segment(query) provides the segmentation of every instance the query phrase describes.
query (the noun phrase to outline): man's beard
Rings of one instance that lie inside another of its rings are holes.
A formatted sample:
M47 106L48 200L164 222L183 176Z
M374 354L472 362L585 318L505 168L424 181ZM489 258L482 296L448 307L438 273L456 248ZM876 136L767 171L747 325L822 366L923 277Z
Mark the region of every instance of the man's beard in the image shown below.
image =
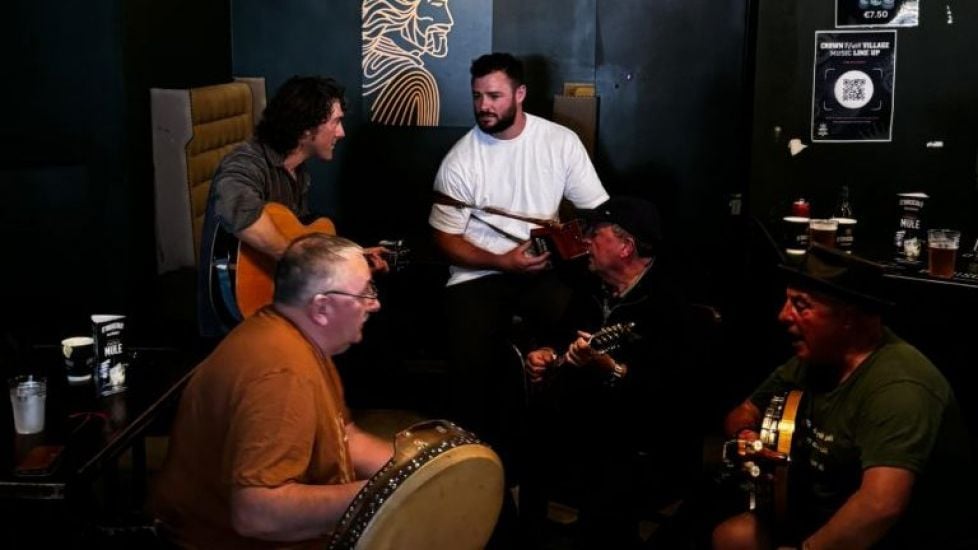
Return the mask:
M516 115L516 110L515 105L507 111L498 116L494 124L485 124L479 117L478 112L476 115L477 124L482 131L489 134L498 134L503 132L510 128L515 123Z

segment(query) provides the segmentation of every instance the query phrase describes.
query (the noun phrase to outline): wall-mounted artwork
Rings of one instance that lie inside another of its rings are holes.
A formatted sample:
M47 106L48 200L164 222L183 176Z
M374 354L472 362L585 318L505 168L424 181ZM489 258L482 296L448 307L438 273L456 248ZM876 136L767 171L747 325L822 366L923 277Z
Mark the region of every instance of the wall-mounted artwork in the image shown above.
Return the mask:
M468 69L473 59L491 50L492 2L485 0L362 0L362 42L363 100L371 121L378 124L401 126L470 126L473 122Z

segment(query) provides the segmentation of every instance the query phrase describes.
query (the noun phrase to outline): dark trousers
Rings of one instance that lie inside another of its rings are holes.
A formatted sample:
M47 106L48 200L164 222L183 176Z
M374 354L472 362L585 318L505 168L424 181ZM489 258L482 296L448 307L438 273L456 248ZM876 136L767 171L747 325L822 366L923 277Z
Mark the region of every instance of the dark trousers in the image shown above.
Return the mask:
M533 275L498 274L451 286L446 289L446 335L450 373L451 408L447 417L474 433L493 448L500 455L506 470L507 488L519 483L521 466L520 449L525 426L524 421L526 397L522 365L511 344L522 337L513 333L537 334L558 321L568 301L571 292L553 272ZM521 548L516 532L515 505L507 499L490 548Z
M533 392L527 416L523 478L520 484L520 511L525 533L537 533L546 530L547 501L558 500L579 510L575 533L575 548L635 548L638 542L638 467L633 435L629 430L619 402L621 397L603 385L597 377L569 367L556 374L555 378Z
M512 347L515 326L527 334L538 334L541 329L556 322L566 305L570 292L553 273L528 276L498 274L451 286L446 289L446 332L450 373L451 407L450 418L492 445L508 467L512 466L526 398L522 365Z

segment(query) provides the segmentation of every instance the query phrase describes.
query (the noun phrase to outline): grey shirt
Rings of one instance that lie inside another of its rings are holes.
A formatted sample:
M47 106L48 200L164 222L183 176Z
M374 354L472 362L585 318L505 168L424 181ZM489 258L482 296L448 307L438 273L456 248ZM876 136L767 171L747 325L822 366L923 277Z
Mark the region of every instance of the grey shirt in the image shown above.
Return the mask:
M300 219L308 214L307 196L310 183L310 177L302 164L296 168L296 178L292 177L284 166L284 157L266 145L254 138L239 146L223 158L215 174L210 191L214 214L222 227L230 233L236 233L248 227L258 219L265 204L269 202L277 202L289 207Z

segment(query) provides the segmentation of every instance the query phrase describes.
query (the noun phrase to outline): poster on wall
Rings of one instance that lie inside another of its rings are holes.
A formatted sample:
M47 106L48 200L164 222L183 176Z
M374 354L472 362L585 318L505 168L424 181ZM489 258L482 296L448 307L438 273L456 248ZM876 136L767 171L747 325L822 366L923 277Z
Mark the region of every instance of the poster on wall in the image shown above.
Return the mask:
M492 2L483 0L362 0L362 99L370 121L377 124L397 126L471 126L474 121L472 113L469 67L473 59L491 51Z
M812 142L890 142L892 135L897 32L893 31L816 31L813 94Z
M836 0L836 28L855 27L870 28L875 27L917 27L919 22L919 0Z

